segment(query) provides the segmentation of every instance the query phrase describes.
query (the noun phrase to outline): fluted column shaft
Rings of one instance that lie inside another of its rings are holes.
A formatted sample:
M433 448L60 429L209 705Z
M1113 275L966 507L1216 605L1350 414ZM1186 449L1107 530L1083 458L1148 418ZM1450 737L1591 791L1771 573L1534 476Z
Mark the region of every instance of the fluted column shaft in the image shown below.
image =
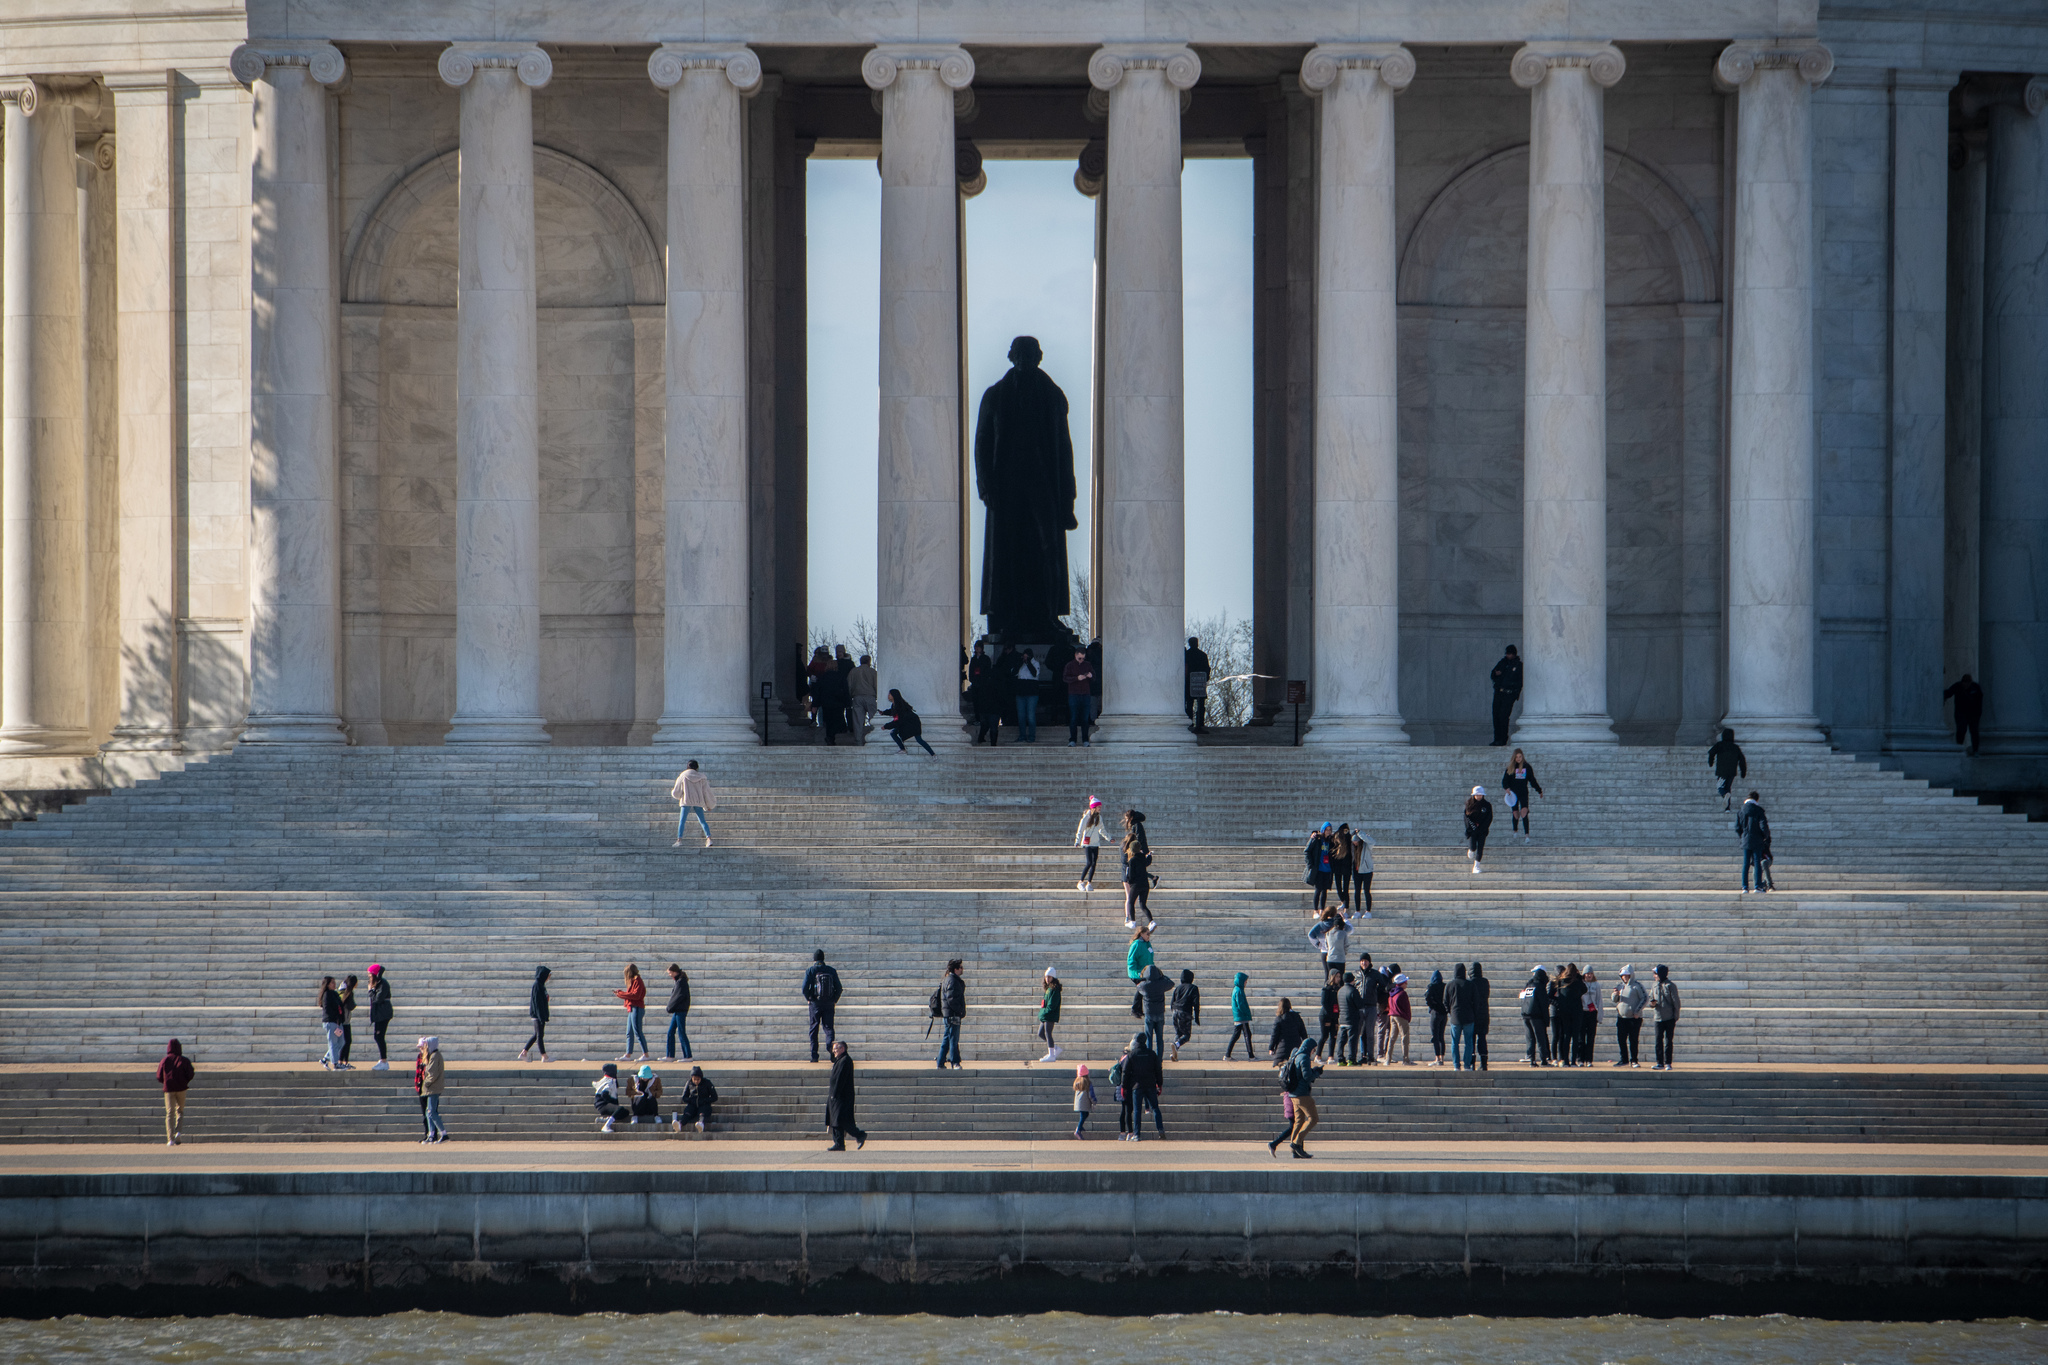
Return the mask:
M231 68L253 94L250 633L250 713L241 743L338 743L344 740L337 709L340 627L334 349L339 335L329 190L329 86L346 74L342 55L328 44L270 48L245 44L231 58Z
M974 74L971 58L957 47L914 45L872 49L863 60L863 79L882 94L881 245L879 314L878 567L877 666L884 689L898 689L925 718L924 736L935 743L963 738L958 712L960 692L961 445L957 227L959 196L954 135L954 91L968 87Z
M1095 588L1100 614L1094 628L1103 641L1103 739L1123 743L1192 743L1182 698L1185 615L1184 385L1180 95L1200 78L1200 62L1187 48L1116 46L1099 49L1088 64L1092 84L1107 93L1104 408L1101 581Z
M1414 58L1401 47L1320 46L1303 62L1302 86L1320 93L1315 395L1315 650L1312 743L1406 743L1399 707L1397 262L1394 96L1414 78Z
M747 459L747 343L742 94L759 88L759 58L743 48L672 44L658 48L649 61L650 77L669 97L664 515L665 592L664 705L655 743L756 743L749 692L749 493Z
M1603 91L1620 79L1624 68L1620 52L1608 44L1538 43L1518 51L1511 68L1515 83L1531 90L1529 218L1525 354L1523 581L1525 685L1517 737L1523 740L1616 742L1607 712L1606 392Z
M1990 108L1987 183L1980 653L1985 691L1984 746L1995 752L2041 753L2048 748L2048 358L2048 150L2048 76L2035 75Z
M0 414L0 652L0 754L83 753L90 745L87 679L84 379L74 109L68 98L40 85L20 81L0 91L4 107L4 322L0 322Z
M1731 322L1729 501L1728 724L1742 741L1809 742L1822 739L1813 707L1816 642L1813 528L1816 459L1813 404L1811 87L1832 71L1832 57L1823 46L1738 45L1725 50L1716 67L1722 84L1739 90Z
M531 90L547 82L552 64L537 46L461 43L445 50L439 62L443 79L461 88L457 353L456 710L446 742L547 744L539 703L539 577L537 335Z

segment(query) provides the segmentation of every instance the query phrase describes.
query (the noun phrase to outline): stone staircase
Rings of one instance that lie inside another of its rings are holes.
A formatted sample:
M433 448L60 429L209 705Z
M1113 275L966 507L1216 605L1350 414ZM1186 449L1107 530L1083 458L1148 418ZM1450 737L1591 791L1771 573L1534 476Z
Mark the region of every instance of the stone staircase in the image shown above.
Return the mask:
M1699 1060L2037 1062L2048 1032L2048 829L1826 751L1753 749L1749 779L1773 811L1779 894L1738 896L1739 853L1699 749L1565 748L1538 754L1537 843L1511 843L1502 811L1482 877L1466 870L1457 812L1470 785L1497 785L1504 752L1487 748L1071 750L1061 744L908 756L886 749L747 749L702 756L718 790L714 848L672 848L674 756L647 750L250 749L0 832L0 1062L152 1059L172 1034L205 1060L310 1061L322 1045L314 1002L317 977L387 965L398 1006L395 1042L434 1032L451 1058L509 1060L526 1036L525 997L534 963L552 966L554 1056L613 1056L624 1032L612 991L628 959L650 980L649 1035L659 1049L668 961L692 974L692 1043L721 1062L798 1055L805 1020L795 988L813 947L824 947L847 981L840 1027L868 1058L924 1056L925 999L948 957L967 959L970 1059L1030 1057L1039 972L1055 963L1067 985L1062 1042L1100 1056L1131 1032L1114 848L1090 897L1076 892L1072 827L1086 794L1147 811L1162 881L1152 900L1160 966L1194 970L1206 996L1202 1047L1222 1040L1231 974L1246 970L1262 1031L1280 994L1308 1005L1316 984L1298 846L1310 821L1346 818L1379 841L1373 918L1352 943L1424 980L1456 959L1489 964L1496 1052L1520 1052L1513 996L1532 961L1592 963L1609 984L1621 962L1670 964L1687 1000L1680 1055Z
M1316 1089L1323 1139L1402 1141L1678 1141L2039 1143L2048 1140L2048 1074L1812 1073L1619 1072L1603 1065L1591 1069L1533 1071L1510 1065L1471 1075L1417 1068L1326 1070ZM408 1070L330 1074L318 1071L201 1073L188 1100L183 1132L189 1142L394 1140L419 1137L420 1121ZM859 1071L859 1117L873 1139L1064 1139L1072 1130L1071 1065L936 1072L870 1067ZM541 1141L674 1137L644 1122L603 1136L589 1102L596 1067L557 1064L548 1068L450 1070L441 1107L456 1140ZM162 1141L162 1103L146 1070L0 1074L0 1143ZM1161 1105L1169 1138L1242 1142L1268 1139L1283 1126L1271 1068L1170 1065ZM826 1069L755 1068L705 1064L720 1094L710 1140L822 1138ZM1090 1136L1115 1134L1118 1108L1100 1066ZM667 1119L690 1064L663 1063Z

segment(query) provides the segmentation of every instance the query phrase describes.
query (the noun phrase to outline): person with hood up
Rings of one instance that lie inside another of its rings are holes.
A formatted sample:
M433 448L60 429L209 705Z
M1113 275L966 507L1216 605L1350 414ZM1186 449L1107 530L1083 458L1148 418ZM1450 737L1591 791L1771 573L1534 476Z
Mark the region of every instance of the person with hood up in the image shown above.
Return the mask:
M1747 895L1750 891L1751 871L1754 866L1756 874L1756 891L1760 894L1767 892L1765 857L1769 844L1769 829L1768 818L1757 791L1751 790L1735 822L1735 830L1740 840L1743 854L1742 871L1742 892Z
M1166 1002L1172 991L1172 983L1163 971L1155 965L1148 965L1144 977L1138 984L1138 993L1142 1000L1142 1016L1145 1035L1155 1056L1163 1056L1165 1049Z
M449 1135L440 1118L440 1101L443 1091L445 1075L445 1063L439 1049L437 1036L423 1036L418 1039L414 1075L415 1092L420 1104L424 1134L422 1144L438 1143L448 1140Z
M1127 950L1126 969L1128 979L1135 985L1142 982L1149 967L1153 964L1154 956L1150 938L1152 930L1149 926L1136 929Z
M669 1019L665 1048L666 1060L678 1060L678 1045L681 1060L691 1060L692 1052L686 1029L686 1021L691 1002L690 986L687 975L677 963L671 963L667 970L673 986L665 1008Z
M1313 1045L1305 1040L1281 1067L1279 1078L1282 1090L1293 1100L1294 1119L1290 1132L1269 1142L1269 1154L1277 1156L1277 1147L1283 1139L1289 1142L1294 1157L1302 1160L1311 1156L1305 1149L1305 1137L1317 1125L1319 1118L1312 1092L1313 1083L1322 1074L1323 1068L1315 1065Z
M1640 1069L1639 1042L1643 1010L1648 1002L1648 991L1635 980L1632 965L1625 963L1619 974L1620 979L1611 996L1615 1014L1619 1057L1614 1066Z
M1484 975L1481 962L1476 960L1471 963L1468 979L1471 984L1476 1016L1473 1041L1476 1048L1478 1067L1482 1071L1488 1069L1488 1035L1490 1024L1490 981Z
M1477 876L1481 872L1485 845L1493 818L1493 809L1483 786L1474 786L1463 808L1463 824L1472 873Z
M1717 794L1724 799L1724 810L1732 809L1731 786L1738 777L1746 778L1746 757L1737 743L1732 729L1724 727L1717 742L1708 748L1706 760L1717 780Z
M1345 972L1342 977L1342 984L1339 993L1339 1013L1340 1025L1337 1044L1337 1066L1350 1066L1358 1064L1367 1021L1365 997L1357 988L1355 973Z
M1042 1003L1037 1015L1040 1036L1046 1044L1047 1051L1038 1061L1043 1062L1056 1062L1064 1051L1054 1041L1054 1031L1060 1020L1060 1010L1062 987L1055 966L1047 966L1042 978Z
M604 1120L601 1131L605 1133L613 1133L616 1116L624 1111L630 1118L630 1110L619 1089L618 1069L615 1063L604 1063L599 1080L593 1083L593 1107Z
M898 689L888 690L890 706L877 714L891 717L889 724L883 727L895 740L899 753L907 752L907 741L915 739L928 755L936 756L929 743L922 737L922 720Z
M1444 1062L1446 1037L1447 1009L1444 979L1440 970L1433 970L1430 981L1425 990L1424 1004L1430 1018L1433 1059L1428 1065L1440 1068Z
M638 1124L642 1118L650 1118L658 1124L660 1117L660 1099L663 1088L662 1080L650 1064L641 1064L635 1078L628 1083L631 1093L631 1124Z
M823 949L815 949L812 962L802 980L800 994L808 1003L809 1025L810 1061L815 1064L819 1059L819 1034L822 1027L828 1055L835 1038L835 1007L844 992L837 970L828 964Z
M1110 840L1110 835L1102 817L1102 802L1098 797L1090 795L1083 813L1079 820L1074 838L1075 846L1084 849L1084 865L1075 889L1091 893L1101 847Z
M1447 1017L1451 1035L1451 1057L1454 1070L1462 1071L1476 1069L1473 1044L1475 1025L1474 993L1463 962L1454 965L1453 979L1447 984L1444 994Z
M1655 984L1651 990L1651 1000L1655 1017L1655 1063L1653 1070L1669 1070L1674 1068L1674 1039L1675 1027L1681 1013L1681 1004L1678 989L1670 979L1667 966L1660 964L1654 968Z
M168 1041L165 1053L156 1069L156 1078L163 1092L166 1146L179 1145L187 1091L194 1076L194 1066L184 1055L180 1040L173 1038Z
M1333 859L1334 855L1333 825L1325 821L1321 826L1312 828L1303 849L1306 871L1304 882L1313 890L1312 913L1320 917L1327 910L1329 893L1334 879Z
M679 814L674 847L682 847L687 820L694 813L704 838L703 848L709 848L713 842L705 812L715 807L715 797L707 777L701 770L697 761L692 758L672 785L671 797L679 803Z
M1274 1065L1279 1065L1303 1043L1309 1041L1307 1026L1293 1007L1289 998L1282 997L1276 1008L1275 1021L1269 1040L1268 1054Z
M379 1053L379 1061L370 1068L374 1071L389 1070L386 1032L393 1016L393 1006L388 976L381 964L371 964L369 968L369 1009L374 1041Z
M681 1133L685 1126L693 1123L699 1133L705 1132L718 1096L715 1085L704 1075L701 1067L693 1066L681 1095L681 1106L674 1116L675 1132Z
M868 1134L857 1125L854 1064L846 1044L836 1040L831 1046L832 1067L828 1084L825 1124L833 1139L827 1151L845 1151L845 1136L850 1133L855 1139L855 1150L863 1148Z
M1566 963L1556 979L1553 1003L1553 1053L1561 1067L1577 1066L1577 1034L1583 1020L1587 986L1575 963Z
M1140 1141L1144 1113L1149 1109L1154 1119L1156 1136L1163 1140L1164 1136L1159 1097L1163 1089L1163 1066L1160 1054L1149 1045L1146 1035L1141 1033L1133 1038L1128 1058L1124 1065L1124 1083L1132 1095L1132 1115L1130 1141Z
M1240 971L1235 974L1230 999L1230 1004L1233 1027L1223 1060L1231 1060L1237 1042L1241 1036L1247 1049L1247 1061L1257 1060L1253 1051L1252 1015L1245 989L1248 979L1247 973Z
M1098 1101L1087 1063L1077 1064L1076 1074L1073 1083L1073 1110L1076 1116L1076 1124L1073 1137L1078 1140L1084 1138L1085 1123Z
M1536 964L1519 996L1528 1042L1525 1060L1532 1067L1550 1065L1549 1024L1550 1008L1550 977L1541 964Z
M1173 989L1169 1007L1175 1035L1170 1059L1177 1062L1179 1048L1189 1042L1193 1028L1199 1025L1200 993L1192 970L1183 969L1180 975L1180 984Z
M543 1064L548 1061L544 1030L550 1017L549 997L546 985L552 970L544 965L537 965L530 990L529 1005L529 1016L532 1021L532 1033L516 1059L521 1062L527 1061L530 1053L538 1048Z

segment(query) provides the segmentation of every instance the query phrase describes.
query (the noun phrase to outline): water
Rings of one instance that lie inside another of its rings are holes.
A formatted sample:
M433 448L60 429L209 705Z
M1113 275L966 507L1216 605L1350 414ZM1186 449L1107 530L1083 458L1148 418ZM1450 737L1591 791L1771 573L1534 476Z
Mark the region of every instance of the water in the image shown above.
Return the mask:
M79 1317L42 1321L0 1321L0 1361L10 1365L81 1365L85 1362L159 1362L170 1365L539 1365L609 1361L782 1365L814 1360L839 1365L1263 1365L1390 1365L1394 1362L1469 1365L2018 1365L2048 1361L2048 1324L2022 1320L1920 1323L1838 1322L1788 1317L1680 1319L1417 1318L1218 1314L1108 1319L1066 1313L978 1318L922 1316L728 1317L681 1314L477 1317L415 1312L381 1317L132 1319Z

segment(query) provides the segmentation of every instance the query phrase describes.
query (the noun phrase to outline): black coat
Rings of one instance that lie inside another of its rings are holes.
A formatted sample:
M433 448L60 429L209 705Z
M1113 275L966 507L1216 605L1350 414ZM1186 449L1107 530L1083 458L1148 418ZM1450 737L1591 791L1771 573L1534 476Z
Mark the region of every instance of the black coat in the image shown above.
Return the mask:
M686 1015L690 1007L691 998L687 978L673 981L671 992L666 1005L666 1013L673 1015Z
M340 994L331 988L322 991L320 999L323 1020L325 1024L339 1025L345 1023Z
M1467 979L1471 986L1476 1012L1476 1032L1484 1034L1490 1029L1490 979L1476 974Z
M530 991L529 1016L539 1022L545 1023L550 1019L549 996L545 985L550 974L543 969L537 972Z
M1492 670L1491 677L1496 693L1504 693L1512 697L1519 697L1523 689L1523 664L1518 656L1504 656Z
M1717 778L1731 780L1739 776L1746 777L1746 756L1732 738L1722 738L1710 747L1707 753L1707 761L1712 767Z
M1432 1014L1447 1012L1448 1007L1446 994L1450 984L1440 979L1430 983L1426 989L1424 999L1425 1008Z
M1943 698L1954 698L1956 717L1960 720L1981 719L1984 694L1981 686L1972 679L1959 681L1944 690Z
M1469 979L1455 978L1443 985L1449 1024L1454 1027L1464 1025L1476 1025L1477 1021L1473 984Z
M1464 815L1464 832L1468 840L1484 837L1490 829L1494 813L1491 802L1484 798L1478 798L1476 806L1468 802Z
M1339 996L1339 1012L1341 1021L1344 1027L1356 1029L1363 1025L1365 1018L1365 1000L1361 992L1354 984L1343 986Z
M1340 1010L1340 999L1343 993L1341 988L1325 984L1321 989L1320 1016L1323 1021L1334 1022L1338 1019Z
M388 978L384 974L380 974L370 982L369 991L370 1019L373 1025L389 1023L394 1015Z
M879 714L891 717L891 722L885 728L907 740L921 735L922 724L919 716L907 701L887 709L880 711Z
M1521 1001L1524 1017L1540 1021L1548 1020L1550 1008L1550 982L1546 972L1539 970L1532 974L1526 985L1532 993Z
M941 1000L941 1013L944 1018L963 1018L967 1010L964 979L956 973L948 972L942 981L940 988Z
M1269 1050L1283 1055L1292 1053L1308 1036L1307 1026L1298 1013L1290 1009L1275 1021L1269 1042Z
M829 1081L825 1115L825 1126L834 1129L857 1128L854 1065L850 1054L842 1054L834 1057Z
M1129 1054L1124 1066L1123 1076L1126 1088L1135 1090L1148 1089L1156 1093L1163 1088L1163 1066L1160 1056L1148 1046L1133 1049Z
M802 997L808 1001L828 1006L836 1003L844 992L837 970L825 963L815 963L807 969L802 986Z

